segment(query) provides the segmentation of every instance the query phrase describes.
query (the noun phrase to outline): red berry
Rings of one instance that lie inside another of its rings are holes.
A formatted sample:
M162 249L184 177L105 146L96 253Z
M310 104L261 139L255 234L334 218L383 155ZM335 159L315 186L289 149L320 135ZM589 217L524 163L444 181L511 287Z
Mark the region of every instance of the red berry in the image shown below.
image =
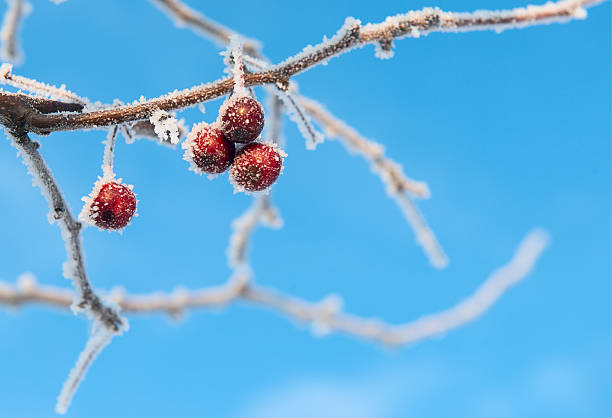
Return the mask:
M84 209L87 213L89 220L96 226L101 229L116 230L121 229L128 225L135 213L137 202L136 197L132 190L127 186L113 181L102 184L95 196Z
M247 191L260 191L265 189L272 185L277 179L282 171L283 163L283 156L282 152L271 146L260 143L250 143L238 152L234 160L230 173L232 182L237 186Z
M187 161L191 161L195 165L194 170L210 174L216 174L221 173L227 170L233 161L235 154L235 145L227 140L222 132L217 127L204 124L199 124L194 126L183 146L186 149L184 157Z
M231 141L241 143L247 143L256 139L262 131L264 124L264 115L263 108L258 101L248 96L241 96L243 97L231 98L222 106L220 115L221 127L227 138Z

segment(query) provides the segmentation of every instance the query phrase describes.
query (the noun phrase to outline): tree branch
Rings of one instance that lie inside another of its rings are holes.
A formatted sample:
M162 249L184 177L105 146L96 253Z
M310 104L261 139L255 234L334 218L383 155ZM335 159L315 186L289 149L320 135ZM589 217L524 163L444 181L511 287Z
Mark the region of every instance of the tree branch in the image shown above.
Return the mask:
M307 47L300 53L276 65L254 73L245 75L245 86L249 87L266 84L286 83L293 76L342 53L363 45L381 42L388 46L391 40L407 37L415 37L432 32L450 32L484 30L501 30L582 18L586 16L584 8L597 4L601 0L566 0L539 6L532 6L504 11L479 11L472 13L452 13L430 8L391 17L380 23L363 25L357 20L350 18L334 37L313 47ZM42 134L58 131L105 127L149 118L155 110L173 111L196 105L229 94L233 88L233 79L225 78L210 83L171 93L139 103L77 114L29 114L23 126L27 131ZM5 99L1 94L0 106Z
M179 27L186 25L190 27L200 34L211 40L220 46L225 47L229 42L231 36L238 33L214 21L207 18L179 1L173 0L150 0L168 14L174 18L175 24ZM244 50L248 55L259 56L261 45L258 41L240 35L243 41L243 46Z
M448 259L429 225L412 200L410 196L425 198L430 196L429 188L426 183L416 181L407 177L403 172L402 166L386 156L383 146L360 135L357 131L340 120L330 113L321 105L313 100L300 95L299 100L301 104L324 129L327 137L339 139L343 146L349 150L357 153L367 160L371 165L373 170L386 186L387 192L396 202L416 235L417 241L424 251L432 265L437 268L444 268L448 263Z
M23 54L18 43L18 35L20 23L31 11L31 6L26 0L8 0L8 7L5 13L1 30L0 31L0 39L2 43L0 50L0 56L3 60L20 63Z
M323 140L323 136L313 128L308 115L305 110L325 129L329 137L337 137L345 147L360 154L369 161L375 171L387 186L387 190L397 203L408 222L416 234L418 243L425 251L432 265L438 268L444 268L448 263L448 259L431 229L423 216L407 194L422 198L428 198L430 193L426 183L415 181L406 177L400 165L385 156L382 145L364 138L352 128L329 113L318 103L295 93L296 83L277 83L273 86L269 86L269 90L277 97L272 103L282 100L287 108L291 118L297 123L302 134L307 140L307 148L314 149L318 143ZM215 31L207 32L207 37L212 38L218 43L224 45L228 43L231 36L236 35L230 29L226 29L222 37ZM207 28L211 21L194 12L193 18L200 16L204 21L199 25L191 21L197 33L202 33L203 28ZM172 1L176 7L165 11L177 20L181 18L174 14L179 10L188 7L177 0ZM260 70L265 69L269 64L256 60L250 59L251 66ZM249 59L242 53L243 58Z

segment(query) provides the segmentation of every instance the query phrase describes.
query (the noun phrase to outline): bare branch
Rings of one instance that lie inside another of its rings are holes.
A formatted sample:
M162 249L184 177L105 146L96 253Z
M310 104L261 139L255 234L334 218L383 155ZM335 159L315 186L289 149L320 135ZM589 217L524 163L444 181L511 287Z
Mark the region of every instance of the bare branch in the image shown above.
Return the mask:
M584 8L598 4L600 0L565 0L538 6L533 6L505 11L480 11L472 13L452 13L430 8L388 18L383 23L362 25L358 20L349 19L334 37L316 46L307 48L295 56L286 60L279 64L251 74L245 74L245 87L267 84L286 83L293 76L342 53L363 45L412 36L416 37L431 32L450 32L484 30L500 30L584 18L586 14ZM61 114L53 115L29 114L24 122L24 129L30 132L44 134L54 131L59 131L110 126L149 118L155 110L171 111L193 106L229 94L234 87L233 79L225 78L210 83L175 92L142 102L108 109L74 114ZM0 93L0 106L5 98Z

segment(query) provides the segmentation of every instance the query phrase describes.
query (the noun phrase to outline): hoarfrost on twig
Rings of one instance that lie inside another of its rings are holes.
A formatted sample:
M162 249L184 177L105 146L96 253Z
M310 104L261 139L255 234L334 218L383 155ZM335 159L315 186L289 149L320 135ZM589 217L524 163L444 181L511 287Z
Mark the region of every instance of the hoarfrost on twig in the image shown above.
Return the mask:
M27 168L33 179L34 184L40 188L50 207L49 221L58 223L65 244L67 259L63 267L64 277L72 280L77 293L71 306L75 313L81 312L91 317L96 318L107 327L116 331L120 330L124 325L124 321L112 307L106 306L94 292L86 272L84 258L80 236L81 224L76 222L49 168L38 151L38 144L30 140L26 133L10 132L7 127L7 133L13 144L19 151Z
M253 198L252 206L232 222L232 227L233 231L230 237L229 244L227 251L228 263L231 268L237 271L250 269L247 255L249 242L255 229L259 223L274 229L282 227L282 220L278 214L277 210L271 203L268 195L258 195Z
M63 386L57 400L55 411L60 414L66 413L74 395L80 384L83 380L89 368L95 359L100 353L111 341L116 332L108 328L96 320L92 325L92 334L88 340L75 365L71 370L68 377Z
M186 130L181 125L183 124L183 120L179 121L172 115L167 112L158 109L150 116L149 120L154 127L154 131L158 136L160 143L164 143L168 142L173 145L178 144L180 139L180 132Z
M237 271L226 284L212 288L186 291L180 301L171 295L156 292L148 295L122 295L116 302L124 312L142 313L153 312L166 312L172 314L188 309L221 306L237 300L243 300L270 308L292 319L306 322L314 326L313 331L319 335L335 331L387 345L404 345L442 334L462 326L476 319L492 306L511 287L529 275L548 243L548 235L544 230L536 229L527 234L508 263L493 272L479 288L464 300L449 309L411 321L394 325L380 320L343 313L341 299L331 295L318 302L309 302L291 295L281 293L249 282L248 272ZM50 287L40 288L36 286L24 291L0 281L0 303L16 306L29 302L42 302L66 308L70 306L71 294L62 289Z
M308 46L298 54L278 64L254 73L245 75L245 86L250 87L264 84L287 83L291 77L342 53L363 45L375 44L383 40L394 39L431 32L450 32L513 28L585 18L584 7L596 5L601 0L566 0L538 6L501 11L479 11L472 13L451 13L429 8L392 17L382 23L362 25L355 19L349 18L335 36L315 46ZM76 114L29 114L24 124L24 128L33 133L44 133L115 125L149 118L155 110L173 111L193 106L229 94L233 87L233 81L224 78L217 81L170 93L153 99L136 101L130 105Z
M328 39L325 36L322 42L314 46L310 45L306 46L302 51L295 55L286 59L279 64L269 67L269 70L274 71L286 72L287 69L291 69L291 75L295 75L305 70L312 66L304 66L303 62L312 62L312 65L325 64L333 57L349 51L359 45L360 39L359 35L361 26L361 21L352 17L347 17L344 23L335 35ZM313 57L319 57L315 62L310 59Z
M301 134L306 140L306 148L310 150L315 150L316 146L324 141L324 137L322 133L317 130L312 124L310 117L306 111L302 107L297 99L287 91L286 91L277 88L272 91L280 98L291 120L296 123Z
M321 105L313 100L301 96L300 101L306 110L324 127L328 137L332 139L339 139L342 144L349 149L359 154L369 161L373 170L381 179L386 186L387 193L395 200L415 234L418 244L422 247L430 262L435 268L444 268L448 263L448 259L433 232L410 197L428 198L430 194L429 189L425 183L416 181L406 177L400 165L386 156L383 147L379 144L363 137L354 129L335 117Z
M25 0L7 0L8 7L5 13L0 34L0 40L2 43L0 50L0 57L2 60L9 61L20 64L23 60L23 53L19 45L18 38L19 27L23 20L32 10L31 4Z
M62 100L91 106L89 99L79 96L69 90L67 90L65 84L58 87L37 81L33 79L12 74L12 65L4 62L0 67L0 84L5 84L56 100Z
M173 18L177 27L183 27L187 25L201 35L224 48L229 42L229 37L237 32L227 28L215 21L209 19L200 13L192 9L180 1L174 0L151 0L154 4L158 5L161 9ZM248 54L253 55L257 53L261 46L259 42L242 36L245 46L245 50Z

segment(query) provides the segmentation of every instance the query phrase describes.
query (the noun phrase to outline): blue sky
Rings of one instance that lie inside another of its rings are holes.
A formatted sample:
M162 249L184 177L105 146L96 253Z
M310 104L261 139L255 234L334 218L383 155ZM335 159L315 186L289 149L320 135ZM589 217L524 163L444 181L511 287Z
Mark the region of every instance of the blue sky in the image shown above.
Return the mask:
M550 231L551 245L530 277L510 291L483 317L442 337L392 351L338 333L316 339L306 327L259 307L239 303L220 310L195 311L176 323L161 316L131 317L131 331L113 341L94 364L66 416L95 418L108 416L268 418L283 417L383 418L422 417L609 417L610 409L610 7L609 2L590 10L588 20L496 33L438 34L398 42L392 61L376 60L372 46L357 50L298 76L301 92L320 101L364 135L381 142L410 177L429 182L432 199L418 203L451 259L444 271L431 269L400 213L366 163L330 140L311 153L291 121L285 125L288 159L273 195L286 223L281 231L258 230L251 255L257 282L315 301L332 291L342 295L348 312L402 322L446 308L470 294L492 270L506 262L525 233L537 225ZM121 285L131 292L170 291L180 284L192 288L222 283L229 275L225 254L231 221L250 204L250 197L234 194L225 176L211 182L190 172L180 153L144 140L130 145L118 142L115 170L139 195L139 216L122 236L86 229L84 239L88 268L95 287L106 289ZM151 97L221 77L224 68L217 48L186 30L179 30L148 1L67 2L58 6L39 0L22 28L25 62L14 72L56 84L103 102ZM87 338L87 322L63 312L38 306L14 311L0 310L0 417L52 417L55 398ZM263 42L266 55L276 62L336 32L347 15L374 22L392 14L433 5L455 11L522 6L518 0L416 2L312 1L305 3L265 1L193 2L189 4L220 22ZM0 226L4 244L0 256L0 279L13 282L23 271L32 271L41 283L68 286L60 271L65 255L57 226L47 224L45 202L7 141L0 149ZM41 148L75 213L100 172L104 131L58 133L41 139ZM206 115L195 108L182 113L188 124L214 120L220 101L206 104Z

